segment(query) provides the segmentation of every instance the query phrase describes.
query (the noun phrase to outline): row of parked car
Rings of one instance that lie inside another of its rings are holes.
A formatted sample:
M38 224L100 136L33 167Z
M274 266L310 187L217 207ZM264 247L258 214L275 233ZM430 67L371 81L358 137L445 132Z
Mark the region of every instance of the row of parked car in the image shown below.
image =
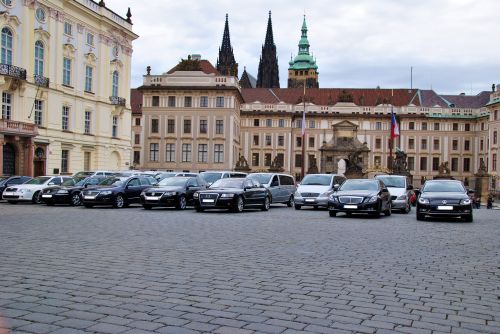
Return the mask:
M130 172L108 175L104 172L82 172L72 176L42 176L31 179L26 177L13 177L0 180L0 194L3 190L2 198L13 204L22 201L30 201L34 203L82 205L88 208L100 205L110 205L119 209L138 202L147 210L157 207L173 207L182 210L191 205L199 212L210 209L228 209L239 213L246 208L260 208L267 211L271 204L281 203L299 210L303 207L327 208L332 218L341 212L350 215L360 213L378 217L383 213L388 217L394 209L408 214L411 210L415 192L405 176L389 175L379 175L372 179L347 179L343 176L334 174L308 174L298 186L291 175L276 173L254 173L250 174L228 171L198 173L146 172ZM416 204L417 219L422 220L429 216L457 216L467 221L472 221L472 204L461 181L447 180L434 180L425 182Z

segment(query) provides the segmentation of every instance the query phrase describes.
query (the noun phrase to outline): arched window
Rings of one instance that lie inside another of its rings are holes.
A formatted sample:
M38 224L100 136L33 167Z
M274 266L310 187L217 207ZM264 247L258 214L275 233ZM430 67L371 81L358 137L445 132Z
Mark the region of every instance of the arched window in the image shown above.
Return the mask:
M44 46L42 42L38 40L35 44L35 61L34 74L36 75L43 76L44 74Z
M112 96L117 97L118 95L118 86L119 76L118 71L114 71L112 75Z
M12 65L12 54L13 36L12 32L9 28L5 27L4 27L1 32L1 63L4 64Z

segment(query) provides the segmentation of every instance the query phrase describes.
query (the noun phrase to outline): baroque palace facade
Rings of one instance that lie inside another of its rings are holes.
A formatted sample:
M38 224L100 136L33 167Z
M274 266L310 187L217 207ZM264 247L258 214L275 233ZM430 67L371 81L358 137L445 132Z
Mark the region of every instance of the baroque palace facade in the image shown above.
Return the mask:
M0 171L4 174L40 175L65 173L69 174L83 170L128 168L131 154L130 143L131 109L126 97L130 95L130 84L132 41L138 37L132 30L130 8L125 19L106 7L104 1L95 2L91 0L0 0L1 53L0 76L0 89L2 96L2 117L0 121L0 143L4 147L0 152Z

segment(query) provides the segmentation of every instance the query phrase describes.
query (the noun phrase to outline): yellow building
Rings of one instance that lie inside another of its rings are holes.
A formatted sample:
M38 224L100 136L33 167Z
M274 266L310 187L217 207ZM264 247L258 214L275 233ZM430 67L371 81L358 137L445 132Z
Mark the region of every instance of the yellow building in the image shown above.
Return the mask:
M2 118L0 122L0 144L4 145L0 153L0 172L7 174L41 175L45 174L72 173L83 170L102 169L118 170L128 168L131 156L130 141L131 116L130 105L126 98L130 93L130 84L132 41L139 36L133 33L130 10L125 19L105 6L104 1L96 2L89 0L8 0L0 0L1 57L0 62L0 89L2 96Z
M492 176L490 189L497 194L499 194L500 188L500 168L499 164L500 158L500 144L499 140L500 130L500 85L493 85L490 100L487 106L490 111L489 126L489 157L488 161L489 163L488 170Z

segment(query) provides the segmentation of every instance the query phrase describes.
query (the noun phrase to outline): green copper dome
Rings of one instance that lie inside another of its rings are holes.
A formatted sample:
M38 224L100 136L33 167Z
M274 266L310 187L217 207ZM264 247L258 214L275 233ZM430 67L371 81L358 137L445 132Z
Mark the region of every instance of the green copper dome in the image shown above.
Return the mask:
M313 69L317 70L318 67L314 58L310 55L309 50L310 45L307 36L307 30L308 32L305 16L304 14L303 24L301 29L302 35L301 33L301 38L298 45L299 49L298 55L292 60L290 60L289 65L290 65L289 70L302 70Z

